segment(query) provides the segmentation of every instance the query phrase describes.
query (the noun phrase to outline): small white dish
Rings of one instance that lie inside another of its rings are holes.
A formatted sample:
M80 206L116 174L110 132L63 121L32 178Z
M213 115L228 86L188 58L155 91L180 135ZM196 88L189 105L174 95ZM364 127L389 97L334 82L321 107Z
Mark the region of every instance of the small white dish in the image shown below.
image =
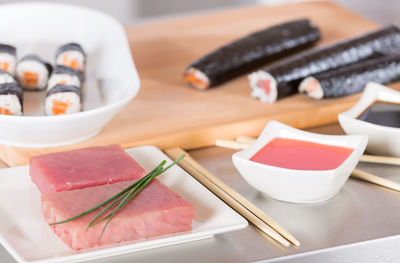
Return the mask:
M269 121L258 139L248 148L234 154L232 158L235 166L246 181L255 188L268 196L278 200L296 203L308 203L326 200L336 195L344 184L357 164L367 144L367 136L363 135L343 135L339 136L329 135L323 135L302 131L275 121ZM304 170L288 169L259 163L250 160L259 150L272 140L279 137L305 141L328 145L339 146L354 149L350 155L341 165L334 169L328 170Z
M29 166L0 169L0 242L18 262L33 262L37 263L62 262L77 262L91 260L139 251L183 243L209 238L217 234L241 229L247 226L247 221L218 198L200 183L178 166L173 167L158 177L158 179L193 204L196 210L197 216L193 223L193 229L190 231L164 236L79 251L72 250L57 237L45 221L41 212L40 193L36 186L31 181L29 174ZM163 160L171 161L164 153L154 146L144 146L128 149L127 153L137 160L148 173Z
M25 116L14 116L0 115L0 144L24 147L50 147L74 143L87 139L95 135L135 96L139 89L139 78L131 54L125 31L121 24L111 17L98 11L66 4L40 3L19 3L0 5L0 42L16 46L18 59L27 54L36 54L49 62L54 63L56 47L69 42L76 42L82 45L87 54L86 85L84 92L83 111L69 115L45 116L43 108L45 92L24 92L24 106Z
M347 134L366 134L368 138L367 152L374 154L400 157L400 128L391 127L375 124L358 119L358 117L376 101L395 103L400 103L400 92L376 83L370 82L367 85L359 101L350 109L338 115L338 119L341 126L346 133Z

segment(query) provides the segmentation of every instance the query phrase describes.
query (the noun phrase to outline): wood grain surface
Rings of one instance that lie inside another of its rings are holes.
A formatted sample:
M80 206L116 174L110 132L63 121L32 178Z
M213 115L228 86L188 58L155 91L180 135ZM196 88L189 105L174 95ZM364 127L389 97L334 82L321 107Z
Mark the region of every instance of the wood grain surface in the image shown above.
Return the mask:
M302 17L307 17L314 21L322 31L323 37L318 45L323 45L377 28L376 24L344 8L330 2L303 2L272 7L256 6L233 9L132 26L126 29L132 52L141 80L141 88L139 93L103 130L99 135L81 143L53 148L23 148L0 145L0 158L10 166L26 164L31 156L51 152L90 146L118 143L126 148L139 145L152 144L164 149L174 147L189 149L213 145L216 138L231 139L241 135L257 136L268 120L277 120L298 128L305 128L337 122L337 114L349 108L360 96L355 95L344 98L317 101L298 95L281 100L272 105L262 103L250 97L250 89L246 76L240 77L219 87L205 91L197 91L185 85L182 79L182 71L190 63L197 58L230 41L267 26Z

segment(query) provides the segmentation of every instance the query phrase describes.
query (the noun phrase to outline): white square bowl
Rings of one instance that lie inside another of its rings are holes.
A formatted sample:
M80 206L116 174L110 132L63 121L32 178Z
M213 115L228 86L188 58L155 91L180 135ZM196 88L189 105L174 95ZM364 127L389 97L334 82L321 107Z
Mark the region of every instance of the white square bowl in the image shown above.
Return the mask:
M252 186L263 193L272 198L284 201L298 203L308 203L326 200L336 195L344 184L357 164L362 155L367 143L367 136L363 135L342 135L338 136L330 135L323 135L307 132L293 128L275 121L269 121L258 139L248 148L242 151L235 153L232 158L235 166L246 181ZM277 137L293 139L312 142L321 144L345 147L354 149L350 155L341 165L334 169L328 170L303 170L289 169L258 163L249 159L268 143Z
M376 83L370 82L367 85L359 101L350 109L338 115L339 122L346 134L364 134L368 136L368 140L367 151L372 154L394 156L400 157L400 128L391 127L375 124L358 119L359 116L376 101L395 103L400 103L400 92Z
M21 3L0 5L0 28L1 42L16 46L19 59L28 53L33 52L54 63L55 50L57 46L70 42L76 42L82 45L87 54L86 83L92 88L86 91L85 97L90 100L99 99L100 103L94 106L86 106L82 112L68 115L48 116L27 112L27 116L12 116L0 115L0 144L28 147L50 147L73 143L87 139L97 134L137 93L139 89L139 78L131 56L129 45L123 28L116 20L109 16L94 10L63 4L41 3ZM25 92L24 97L37 96L31 92Z

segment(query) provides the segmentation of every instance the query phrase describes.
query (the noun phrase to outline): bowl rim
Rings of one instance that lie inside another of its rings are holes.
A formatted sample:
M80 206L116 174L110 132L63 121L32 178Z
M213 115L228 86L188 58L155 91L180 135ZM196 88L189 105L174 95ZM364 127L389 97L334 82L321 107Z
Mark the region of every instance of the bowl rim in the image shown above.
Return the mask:
M140 87L140 79L134 63L130 48L128 39L125 33L121 34L125 47L131 56L130 62L133 72L138 77L130 79L135 82L130 82L124 90L124 96L111 103L95 108L71 114L49 116L45 115L33 116L0 115L3 120L17 123L29 121L39 122L54 123L71 119L83 119L106 112L108 112L114 109L125 105L134 98L139 91ZM72 4L64 3L38 2L32 2L28 3L22 2L24 3L7 3L1 5L1 9L18 9L23 8L28 9L32 7L38 8L57 9L63 12L67 9L90 14L96 16L101 17L101 19L110 21L108 22L121 29L125 32L123 27L120 22L110 15L100 11L90 8ZM136 86L139 88L131 88Z
M342 121L348 121L353 122L358 125L361 125L365 127L370 129L374 129L383 132L400 132L400 128L393 127L376 124L362 120L356 118L376 101L391 102L400 104L400 92L383 85L373 82L368 82L360 98L351 108L346 111L339 113L338 118L340 124L343 128L347 125ZM390 100L379 99L382 95L394 96L390 98L394 98L398 97L398 100L394 99Z
M276 121L269 121L256 141L248 148L233 154L232 158L234 162L238 161L243 164L249 165L261 169L272 170L282 172L282 176L299 176L300 173L305 176L312 176L324 174L327 175L332 175L332 173L349 165L353 162L355 157L360 151L363 152L367 144L368 139L368 135L327 135L314 133L297 129ZM352 153L337 167L333 169L321 170L305 170L285 168L256 162L242 156L242 155L252 153L251 157L264 146L272 140L279 137L282 138L288 138L318 143L326 145L339 146L353 149ZM273 134L274 131L284 131L296 135L293 137L278 136L280 134ZM354 146L354 147L335 144L333 143L323 143L324 140L333 142L334 141L338 142L339 141L345 144L351 142ZM294 138L299 135L302 138Z

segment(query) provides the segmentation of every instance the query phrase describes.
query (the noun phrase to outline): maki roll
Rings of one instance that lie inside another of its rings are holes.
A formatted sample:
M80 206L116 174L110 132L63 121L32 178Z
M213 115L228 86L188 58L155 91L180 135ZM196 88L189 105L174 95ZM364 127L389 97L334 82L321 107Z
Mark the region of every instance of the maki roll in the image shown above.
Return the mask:
M55 64L64 66L72 68L80 71L84 71L85 67L86 60L86 56L85 53L83 49L79 44L75 43L69 43L59 47L56 52Z
M81 101L82 93L80 88L76 86L63 84L58 84L53 87L47 91L45 103L45 111L46 115L54 115L69 114L79 112L81 109Z
M15 68L17 63L16 52L16 48L10 45L2 44L0 44L0 70L3 70L8 72L13 75L15 74Z
M186 83L195 88L203 90L220 84L233 78L274 60L308 47L320 39L321 35L320 31L314 23L307 19L301 19L273 26L251 34L228 44L212 52L196 61L187 67L184 72L184 79Z
M81 72L77 70L68 67L62 66L55 66L50 77L48 81L47 87L47 91L51 89L55 86L59 84L62 84L75 86L81 88L83 83L83 77Z
M0 84L7 83L16 83L16 81L13 75L12 76L9 72L2 70L0 70Z
M390 54L385 56L367 60L351 65L342 67L336 70L329 71L314 75L307 78L302 81L299 87L299 92L304 94L312 98L317 99L337 97L341 97L362 91L367 83L371 81L382 84L388 84L400 80L400 54Z
M279 62L262 70L253 73L249 76L249 80L252 91L251 95L265 102L273 103L278 99L297 93L298 86L305 77L362 61L368 59L400 51L400 30L394 26L391 26L324 47L303 52L299 54Z
M23 109L23 92L21 87L15 81L13 82L0 83L0 114L7 115L22 115Z
M51 65L47 62L35 55L27 55L21 59L18 63L16 67L16 75L19 83L24 89L29 90L42 90L46 88L49 77L51 73L52 69Z

